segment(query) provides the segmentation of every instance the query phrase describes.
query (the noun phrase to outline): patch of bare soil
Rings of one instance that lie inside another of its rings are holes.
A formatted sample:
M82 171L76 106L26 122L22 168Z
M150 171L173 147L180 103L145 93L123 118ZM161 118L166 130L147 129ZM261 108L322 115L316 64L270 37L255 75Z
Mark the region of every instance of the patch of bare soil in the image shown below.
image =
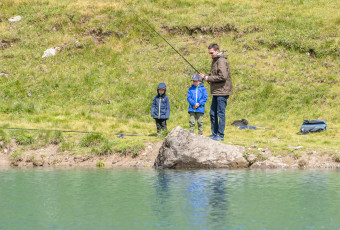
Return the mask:
M250 164L250 168L258 168L262 169L271 168L297 168L304 169L306 168L315 169L319 168L324 169L335 169L340 168L340 161L337 156L338 152L336 149L336 154L330 153L321 153L317 151L313 151L312 153L309 151L302 152L298 155L290 154L283 156L277 155L279 156L273 156L272 152L267 149L263 149L261 154L257 155L251 154L246 158Z
M17 167L66 167L89 168L97 167L98 162L104 163L104 168L121 167L144 167L151 168L158 154L159 149L162 143L160 142L155 143L147 143L146 148L135 157L130 154L126 155L122 155L118 153L106 156L100 156L91 154L85 155L77 155L65 153L58 150L58 145L50 145L44 148L33 150L24 151L19 154L14 154L15 147L10 148L8 147L3 148L0 154L0 168Z
M20 40L19 38L16 38L8 40L4 39L0 41L0 50L3 50L14 46L14 44L19 42Z
M173 35L177 34L178 35L189 34L187 35L200 34L209 34L218 35L223 33L227 33L232 31L234 32L238 32L238 30L235 26L228 24L223 26L217 27L210 27L212 26L206 27L198 27L200 26L193 27L189 27L185 26L181 27L176 27L162 26L162 29L168 33L172 34Z
M95 39L96 43L105 43L109 37L114 36L118 38L122 38L120 37L124 36L124 33L120 31L119 32L111 31L105 31L100 28L96 29L91 29L86 33L90 35Z

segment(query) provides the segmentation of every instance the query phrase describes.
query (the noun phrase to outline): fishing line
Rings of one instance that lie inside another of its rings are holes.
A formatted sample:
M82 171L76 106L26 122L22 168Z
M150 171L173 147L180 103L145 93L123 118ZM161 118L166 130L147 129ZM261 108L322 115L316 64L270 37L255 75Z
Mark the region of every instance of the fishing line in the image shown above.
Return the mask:
M157 136L155 134L143 135L134 134L130 134L119 133L114 135L117 135L118 138L124 138L126 136Z
M87 133L100 134L102 133L96 132L82 131L66 130L58 130L42 129L37 129L21 128L5 127L0 127L0 129L18 130L22 130L39 131L48 131L61 132L78 133Z
M179 55L199 74L201 73L181 54L162 36L150 25L144 20L139 17L134 11L131 11L138 19L144 23L154 32L160 37Z
M18 130L22 130L37 131L45 131L60 132L77 133L97 134L101 134L103 133L97 132L83 131L65 130L60 130L42 129L38 129L22 128L4 127L0 127L0 129ZM113 135L115 135L119 138L124 138L126 136L155 136L155 134L144 135L132 134L117 133Z

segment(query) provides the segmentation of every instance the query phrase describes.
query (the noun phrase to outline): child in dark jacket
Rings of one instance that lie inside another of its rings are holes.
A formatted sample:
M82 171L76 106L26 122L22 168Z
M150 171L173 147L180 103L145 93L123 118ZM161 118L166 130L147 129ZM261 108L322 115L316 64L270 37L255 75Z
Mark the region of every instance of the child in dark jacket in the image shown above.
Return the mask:
M205 108L205 104L207 100L208 96L207 91L203 84L202 85L200 80L199 75L195 74L194 76L193 74L192 80L193 84L192 85L189 89L187 95L187 100L189 103L189 107L188 112L190 115L189 122L190 128L190 132L194 134L196 120L197 121L198 127L198 131L199 135L203 136L203 117Z
M156 123L157 131L157 135L160 136L160 131L163 130L167 130L166 124L166 120L169 119L170 113L170 103L169 99L166 95L166 87L165 83L160 83L157 88L157 96L154 97L151 109L151 116L155 119Z

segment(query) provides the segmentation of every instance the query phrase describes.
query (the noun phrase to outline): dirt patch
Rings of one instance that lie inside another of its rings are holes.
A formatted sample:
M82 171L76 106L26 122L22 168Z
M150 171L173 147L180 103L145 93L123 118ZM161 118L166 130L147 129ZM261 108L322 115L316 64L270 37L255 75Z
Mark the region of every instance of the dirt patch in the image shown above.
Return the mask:
M87 32L87 34L92 36L98 44L99 43L105 43L109 37L114 36L118 37L116 38L121 38L124 34L123 32L107 31L103 30L100 28L96 29L92 29Z
M162 143L160 142L155 143L146 143L146 148L143 150L134 158L132 154L122 155L118 153L106 156L100 156L92 154L85 155L77 154L79 155L65 153L59 151L59 145L50 145L44 148L33 150L22 151L20 154L15 152L15 147L10 148L5 146L0 153L0 168L17 167L77 167L81 168L84 167L89 168L96 167L100 164L101 166L106 168L119 167L146 167L151 168L158 154L159 149Z
M178 35L182 35L187 34L191 35L196 34L211 34L216 35L233 31L234 32L238 32L238 30L235 26L228 24L223 26L217 27L198 27L200 26L193 27L189 27L185 26L181 27L176 27L162 26L162 30L173 35L177 34Z
M262 169L269 168L298 168L302 169L309 168L317 169L315 168L329 169L333 169L340 168L340 163L337 156L339 156L338 152L332 153L321 153L317 151L306 151L298 152L294 154L290 154L282 156L281 155L275 156L273 154L270 150L266 149L261 149L260 153L256 154L251 154L246 158L250 163L250 168L258 168Z
M14 39L5 40L7 39L2 39L0 43L0 50L4 50L8 48L13 47L15 43L17 43L21 40L18 38L12 38Z
M181 27L175 26L177 27L162 26L162 30L167 33L169 33L173 35L177 34L178 35L182 35L186 34L190 35L197 34L204 34L215 35L217 36L225 33L234 32L241 35L242 34L252 33L260 31L260 28L256 27L247 28L243 30L241 30L235 26L230 24L227 24L222 26L218 27L209 26L205 27L196 26L192 27L185 26Z

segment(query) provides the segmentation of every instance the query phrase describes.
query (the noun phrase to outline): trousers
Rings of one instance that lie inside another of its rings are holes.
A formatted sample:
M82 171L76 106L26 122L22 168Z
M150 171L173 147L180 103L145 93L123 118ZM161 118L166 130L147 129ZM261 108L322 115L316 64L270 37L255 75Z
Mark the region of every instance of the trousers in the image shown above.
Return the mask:
M157 130L158 134L161 130L167 130L167 128L166 119L155 119L156 123Z
M213 96L210 112L211 129L212 135L217 136L224 137L225 123L225 112L227 104L227 100L229 97L229 95L225 96Z
M198 134L203 133L203 118L204 114L203 113L193 112L189 112L190 115L189 120L190 132L193 133L194 133L195 127L196 120L197 121L198 129Z

